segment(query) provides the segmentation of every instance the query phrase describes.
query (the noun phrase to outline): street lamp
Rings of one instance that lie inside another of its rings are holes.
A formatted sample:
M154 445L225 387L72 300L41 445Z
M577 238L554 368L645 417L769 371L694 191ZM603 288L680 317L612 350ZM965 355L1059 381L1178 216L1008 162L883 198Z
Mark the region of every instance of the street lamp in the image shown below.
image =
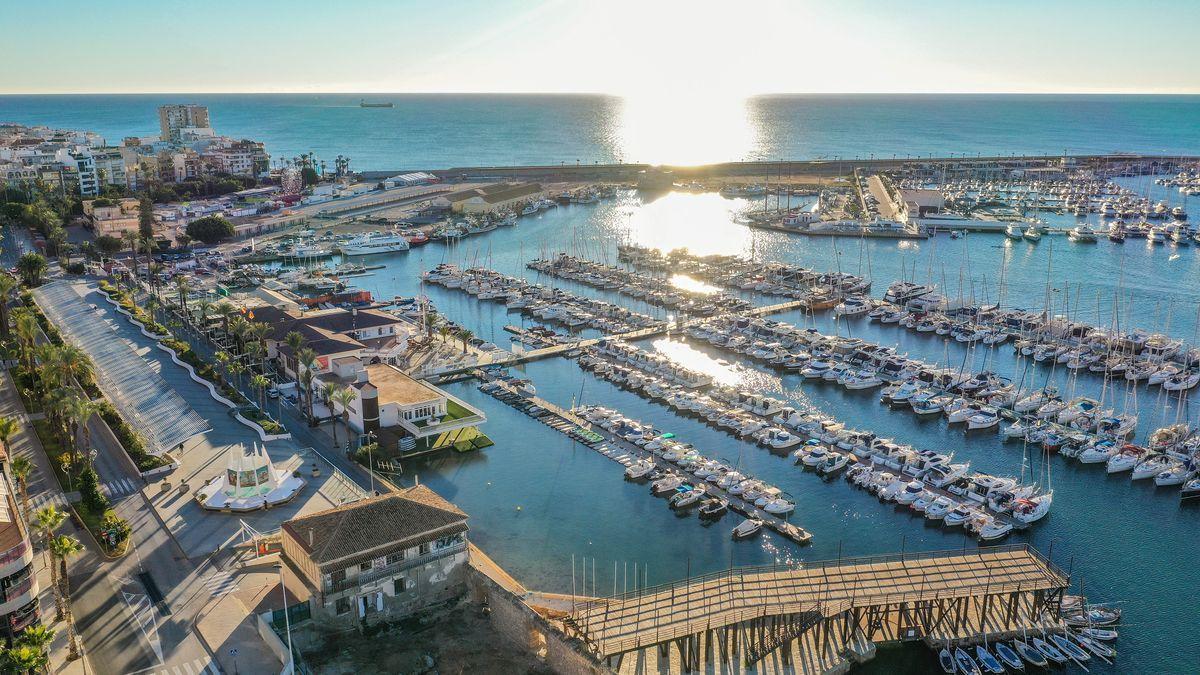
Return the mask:
M286 596L286 587L283 574L283 565L278 562L275 566L279 573L280 585L283 596L283 609L285 616L286 633L288 642L288 658L286 666L286 671L283 675L294 675L295 671L294 662L294 655L290 630L290 618Z
M369 465L370 485L372 496L375 495L373 462L373 451L372 447L377 437L374 431L371 431L366 434L368 440L367 449L368 449Z

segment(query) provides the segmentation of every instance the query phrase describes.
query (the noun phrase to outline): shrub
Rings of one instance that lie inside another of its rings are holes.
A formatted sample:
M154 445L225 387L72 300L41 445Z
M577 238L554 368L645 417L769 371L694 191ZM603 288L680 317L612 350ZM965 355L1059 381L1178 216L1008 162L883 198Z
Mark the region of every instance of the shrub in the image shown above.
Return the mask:
M230 238L234 235L234 227L228 220L219 216L207 216L193 221L187 225L186 234L194 240L198 240L210 245L215 244Z
M94 514L104 513L109 507L109 500L100 490L97 473L90 467L86 467L81 472L79 478L79 489L82 505Z

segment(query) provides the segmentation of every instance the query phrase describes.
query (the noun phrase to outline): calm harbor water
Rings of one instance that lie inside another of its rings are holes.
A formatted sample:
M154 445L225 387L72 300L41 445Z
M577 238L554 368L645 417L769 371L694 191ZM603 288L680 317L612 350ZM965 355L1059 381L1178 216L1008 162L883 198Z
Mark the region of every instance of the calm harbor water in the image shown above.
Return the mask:
M789 562L898 551L977 547L959 531L933 527L838 480L826 483L777 456L584 373L571 361L555 359L524 366L542 396L563 406L582 401L618 408L782 488L798 503L794 519L815 534L815 544L802 548L768 534L752 542L731 542L732 519L710 526L674 514L644 486L624 482L620 466L479 392L471 383L450 384L450 391L487 411L494 447L480 454L446 456L406 466L406 481L416 476L472 514L473 538L530 587L570 593L572 555L577 559L577 585L586 558L589 592L608 593L627 584L637 575L654 584L735 564ZM1121 321L1194 340L1200 248L1149 247L1145 243L1072 245L1063 237L1046 237L1040 243L1006 242L1001 235L975 234L956 241L944 235L918 242L813 239L754 231L733 222L730 214L746 203L709 194L672 193L646 204L633 194L595 205L565 206L450 247L434 243L403 254L366 259L388 267L356 281L380 298L425 292L443 313L487 339L508 347L504 324L529 324L497 303L477 300L458 291L419 284L419 273L441 262L485 266L662 316L662 310L568 281L540 278L523 266L531 258L564 250L615 262L616 242L634 242L669 249L684 246L697 253L733 252L824 269L870 272L876 297L903 272L924 282L932 265L934 280L952 295L997 298L1002 277L1005 305L1041 309L1048 281L1055 303L1064 304L1069 289L1073 315L1107 324L1114 294L1122 297ZM876 393L857 393L749 364L705 344L662 338L640 344L729 382L819 409L848 423L913 445L945 451L983 471L1048 478L1056 494L1052 515L1009 541L1027 541L1052 555L1094 599L1123 602L1126 618L1117 665L1107 672L1187 672L1180 649L1194 661L1199 651L1188 637L1196 612L1190 589L1198 553L1195 534L1200 510L1179 506L1176 491L1105 474L1102 467L1071 464L1000 440L995 433L975 432L881 407ZM1072 381L1065 369L1023 365L1009 344L969 351L959 343L857 319L836 324L828 313L810 317L795 311L775 318L887 344L930 361L996 371L1037 386L1052 380L1064 391L1101 396L1102 379L1085 372ZM1164 397L1158 388L1127 388L1123 384L1103 393L1116 408L1136 408L1141 415L1138 438L1181 417L1196 421L1195 408ZM935 661L920 648L890 650L869 669L879 672L927 672Z
M973 155L1131 152L1200 154L1200 96L1056 95L775 95L738 99L670 104L600 95L330 94L151 94L143 95L0 95L0 121L94 130L116 144L124 137L157 134L156 106L172 101L209 105L213 125L221 134L262 140L276 160L312 151L331 165L336 154L348 155L357 170L425 169L458 166L616 162L694 164L736 160ZM359 108L360 99L394 102L394 108Z

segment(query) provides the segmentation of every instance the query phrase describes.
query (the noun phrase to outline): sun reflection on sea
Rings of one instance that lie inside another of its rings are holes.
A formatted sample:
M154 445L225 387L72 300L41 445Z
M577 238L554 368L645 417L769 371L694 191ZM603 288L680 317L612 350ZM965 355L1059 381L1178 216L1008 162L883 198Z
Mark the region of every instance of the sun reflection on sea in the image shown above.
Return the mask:
M763 135L752 120L747 99L736 96L674 93L667 94L645 94L623 98L613 137L615 154L623 162L684 166L750 159L755 157Z
M734 222L734 214L745 206L744 200L725 198L716 193L694 193L672 192L644 203L639 197L632 197L613 211L609 218L610 227L618 233L623 242L658 248L664 252L684 247L695 255L732 254L750 255L754 230Z
M683 290L701 294L711 294L721 290L716 287L694 278L687 275L679 274L675 274L670 277L669 282L673 287Z

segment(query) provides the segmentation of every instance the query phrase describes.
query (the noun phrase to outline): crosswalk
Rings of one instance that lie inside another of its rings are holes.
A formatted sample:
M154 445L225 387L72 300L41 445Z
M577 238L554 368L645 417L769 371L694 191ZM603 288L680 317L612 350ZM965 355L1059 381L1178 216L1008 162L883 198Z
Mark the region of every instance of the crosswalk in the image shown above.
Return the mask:
M111 499L119 498L132 493L139 491L140 487L137 483L128 478L122 478L106 482L101 485L101 490L105 495Z
M229 571L223 570L214 570L203 578L203 584L210 592L212 597L219 597L232 592L239 588L239 582Z
M29 501L32 511L36 511L44 507L52 505L59 509L65 509L67 505L67 501L62 493L58 492L43 492L29 495Z
M152 671L142 671L144 675L221 675L221 672L217 664L210 657L203 657L192 661L177 665L164 665Z

